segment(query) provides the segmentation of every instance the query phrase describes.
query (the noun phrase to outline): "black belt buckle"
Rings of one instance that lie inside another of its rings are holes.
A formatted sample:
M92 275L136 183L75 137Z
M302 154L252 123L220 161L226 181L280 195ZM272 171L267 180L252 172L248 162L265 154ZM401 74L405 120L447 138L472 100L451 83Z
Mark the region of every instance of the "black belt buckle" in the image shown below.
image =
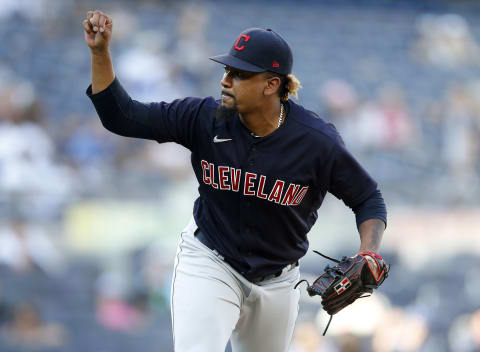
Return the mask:
M282 274L282 270L275 272L275 273L263 276L255 277L257 278L252 279L252 283L257 283L263 281L264 281L278 277Z
M282 274L283 270L282 268L282 270L275 272L275 273L263 276L260 276L251 280L252 283L257 283L263 281L264 281L278 277ZM297 261L288 265L291 265L291 269L290 270L298 266L299 264L299 262Z

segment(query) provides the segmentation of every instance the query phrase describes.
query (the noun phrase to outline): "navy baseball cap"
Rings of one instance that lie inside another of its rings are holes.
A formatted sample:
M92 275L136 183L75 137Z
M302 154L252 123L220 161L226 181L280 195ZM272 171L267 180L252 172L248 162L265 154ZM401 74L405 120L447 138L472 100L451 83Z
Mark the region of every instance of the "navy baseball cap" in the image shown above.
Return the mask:
M209 58L214 61L234 68L240 70L252 72L261 72L270 71L285 75L290 74L292 70L293 60L291 49L287 42L279 35L271 29L255 28L249 28L241 33L237 38L229 53L212 57Z

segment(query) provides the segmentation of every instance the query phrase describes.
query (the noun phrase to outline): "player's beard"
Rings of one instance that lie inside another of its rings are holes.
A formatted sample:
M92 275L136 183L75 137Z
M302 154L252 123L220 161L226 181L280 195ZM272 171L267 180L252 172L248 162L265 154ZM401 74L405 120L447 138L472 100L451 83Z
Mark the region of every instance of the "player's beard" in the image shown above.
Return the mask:
M216 113L216 120L219 121L229 121L233 119L233 118L238 112L236 103L235 98L232 97L234 101L234 102L233 106L226 106L221 103L217 108Z

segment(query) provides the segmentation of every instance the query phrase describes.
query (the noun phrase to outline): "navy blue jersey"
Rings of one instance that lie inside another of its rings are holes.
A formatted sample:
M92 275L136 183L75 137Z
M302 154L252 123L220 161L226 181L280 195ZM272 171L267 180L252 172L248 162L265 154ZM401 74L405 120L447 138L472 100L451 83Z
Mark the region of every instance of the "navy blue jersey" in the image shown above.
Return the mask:
M286 111L286 121L276 130L267 136L259 138L252 135L237 116L227 121L216 121L215 112L220 103L213 98L187 98L169 103L164 102L144 104L131 99L116 79L107 89L95 95L91 95L91 87L87 91L105 127L115 133L125 136L143 138L164 142L176 142L191 150L191 163L199 184L199 197L195 201L193 213L197 224L218 251L223 256L248 278L269 274L299 259L307 252L308 246L307 234L317 219L317 211L328 191L352 208L358 206L377 190L377 184L346 149L342 140L333 125L326 123L314 113L291 101L284 103Z

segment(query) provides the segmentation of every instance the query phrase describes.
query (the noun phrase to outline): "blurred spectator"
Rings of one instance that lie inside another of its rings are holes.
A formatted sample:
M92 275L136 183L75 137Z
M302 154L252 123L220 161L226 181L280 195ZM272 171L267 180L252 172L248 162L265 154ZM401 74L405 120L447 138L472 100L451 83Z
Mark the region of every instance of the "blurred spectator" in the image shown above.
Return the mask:
M104 128L99 121L82 115L81 117L71 118L64 128L63 135L59 136L62 140L60 149L65 163L69 165L75 173L75 178L82 180L75 188L83 194L90 194L93 190L98 191L106 188L105 185L111 183L108 179L111 174L116 167L117 158L120 158L120 154L123 150L119 148L120 140Z
M94 168L98 167L102 164L113 164L113 160L115 152L114 136L105 129L97 119L89 119L91 120L81 122L77 120L74 126L69 127L71 134L67 137L63 148L66 158L75 168Z
M477 142L474 138L475 126L473 107L471 103L470 96L466 86L462 85L452 85L448 90L446 95L444 112L445 114L443 130L444 146L443 154L446 162L452 173L472 173L473 169Z
M64 266L64 258L60 253L51 237L46 232L44 228L39 226L35 226L29 222L25 216L16 214L13 220L0 229L0 263L8 266L18 273L40 270L48 275L57 276L62 273Z
M367 101L360 106L355 122L356 137L355 144L355 148L358 148L363 151L379 151L385 140L387 134L386 125L380 106L374 101Z
M0 334L2 343L10 347L18 348L20 350L28 349L29 350L41 350L62 348L68 346L68 336L66 328L59 324L55 323L49 323L42 320L36 307L30 303L22 303L15 307L14 313L12 321L0 330Z
M138 160L146 170L150 170L163 176L166 176L173 181L183 181L193 176L190 163L190 151L182 146L174 143L166 143L160 145L156 143L147 143L138 155Z
M412 120L407 108L403 92L400 87L391 85L385 85L379 91L379 95L377 100L369 101L360 107L356 123L356 127L358 146L365 150L383 151L401 151L411 147L415 144Z
M408 314L401 308L395 308L386 312L373 335L372 350L380 352L408 352L421 351L429 333L429 328L427 322L421 316Z
M73 193L73 185L71 175L68 169L54 163L54 144L39 121L41 112L35 91L32 85L27 82L15 81L3 89L0 85L0 142L0 190L12 196L25 196L31 203L32 211L37 210L46 214L65 200Z
M181 81L181 85L184 91L189 95L211 95L212 91L209 91L211 79L211 70L205 61L210 55L212 51L211 46L207 38L207 25L209 21L209 14L206 10L206 7L195 3L191 3L181 7L179 17L177 29L177 35L174 52L174 61L177 66L177 76Z
M319 90L319 94L321 101L320 112L320 117L334 124L337 129L340 133L347 144L348 145L353 144L355 147L358 132L356 126L356 120L358 112L358 98L357 93L352 85L346 81L338 79L331 79L324 83Z
M408 149L415 149L417 148L415 127L413 123L413 119L408 108L404 91L400 86L393 84L389 84L382 87L379 92L379 103L382 113L385 132L382 144L382 149L389 150L405 151Z
M136 330L142 326L145 321L144 312L138 309L140 307L130 304L126 298L128 289L124 278L120 273L106 271L100 276L97 282L96 315L98 321L104 328L115 331L131 332Z
M165 101L169 102L173 100L184 96L180 90L178 83L174 76L174 67L165 50L166 41L165 34L160 31L152 30L147 31L138 31L132 41L130 46L124 50L118 59L118 64L116 65L118 76L121 82L124 83L133 99L143 102L161 101Z
M141 266L139 275L142 281L142 290L149 295L149 305L153 312L158 313L170 312L170 293L172 276L173 262L171 255L175 254L165 248L165 244L161 241L156 241L148 247L143 254Z
M290 352L321 352L326 350L322 348L323 339L315 324L312 322L305 321L296 324L294 335Z
M9 17L13 15L20 15L29 18L39 18L48 11L45 10L51 6L55 8L53 5L47 6L47 1L54 2L52 1L58 2L58 0L2 0L0 8L0 18Z
M443 105L440 100L432 100L430 101L425 101L421 109L419 109L419 116L423 117L420 121L420 126L422 149L425 153L422 157L424 158L424 166L432 169L440 166L438 158L439 151L442 150L443 114L444 116Z
M323 109L325 112L331 118L334 123L351 115L356 108L358 103L357 93L352 85L346 81L339 79L331 79L324 83L319 90L319 94L323 104Z
M480 121L475 115L472 99L466 85L451 85L447 92L445 100L443 126L442 132L443 144L442 155L447 167L449 178L449 198L454 201L464 201L473 200L472 197L476 198L475 193L470 190L475 189L478 184L478 177L476 174L477 163L480 158L480 144L478 140L478 128Z
M111 18L115 19L115 37L117 42L118 40L119 47L127 47L131 46L134 37L138 32L142 30L141 23L141 19L135 11L129 11L127 7L120 4L118 6L112 7L110 12ZM85 6L85 11L95 8L95 6ZM83 16L85 12L84 12L80 14ZM155 46L156 46L156 43L151 43Z
M364 347L361 339L360 336L356 335L352 333L344 333L340 335L336 338L336 339L338 347L338 352L361 352L365 351L366 352L369 350Z
M348 145L355 149L379 151L400 151L404 152L417 146L416 134L413 119L410 115L403 90L397 85L391 83L380 88L377 100L369 100L360 105L356 91L350 83L342 80L330 80L323 85L320 90L325 118L334 123Z
M420 37L414 47L414 54L421 60L437 66L451 68L464 65L478 65L480 52L478 46L466 20L461 16L456 14L436 15L428 14L420 17L417 25L417 29Z

